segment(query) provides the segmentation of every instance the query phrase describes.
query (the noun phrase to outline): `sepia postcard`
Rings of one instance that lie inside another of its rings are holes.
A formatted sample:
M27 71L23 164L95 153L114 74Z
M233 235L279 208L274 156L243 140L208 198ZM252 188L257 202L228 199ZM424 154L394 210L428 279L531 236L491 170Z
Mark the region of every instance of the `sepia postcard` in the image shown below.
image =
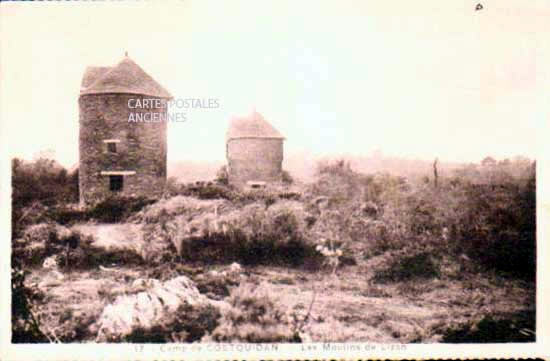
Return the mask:
M211 0L121 1L0 1L0 232L0 360L225 360L550 358L550 275L549 260L550 192L550 0L294 1Z

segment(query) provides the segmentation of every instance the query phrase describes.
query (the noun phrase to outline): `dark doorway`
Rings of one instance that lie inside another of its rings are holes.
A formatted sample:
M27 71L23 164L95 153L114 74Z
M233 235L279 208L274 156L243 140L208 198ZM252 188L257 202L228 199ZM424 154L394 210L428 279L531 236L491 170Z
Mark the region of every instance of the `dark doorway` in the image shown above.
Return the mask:
M110 190L115 192L117 191L121 191L123 187L123 176L121 175L111 175L110 177L109 175L110 182L109 186Z

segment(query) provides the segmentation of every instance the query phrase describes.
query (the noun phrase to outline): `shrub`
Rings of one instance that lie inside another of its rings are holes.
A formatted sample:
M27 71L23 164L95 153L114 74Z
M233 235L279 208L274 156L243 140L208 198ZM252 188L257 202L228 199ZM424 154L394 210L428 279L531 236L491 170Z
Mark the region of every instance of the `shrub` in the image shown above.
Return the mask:
M284 191L278 194L279 198L285 200L300 200L302 196L300 193L296 192L288 192Z
M135 197L113 196L114 197L109 197L99 202L90 209L86 211L84 218L87 219L92 219L99 222L112 223L117 223L125 220L133 214L138 212L145 207L155 202L155 200L144 197Z
M303 264L306 259L314 260L319 258L314 249L314 244L309 241L304 220L306 214L293 201L274 205L266 210L251 207L249 211L243 214L237 226L241 231L232 235L237 244L238 257L243 264L276 264L297 266Z
M379 218L387 232L375 244L383 251L414 245L421 247L427 247L455 258L465 253L475 264L513 276L533 279L535 273L536 249L536 201L535 176L533 167L529 179L524 177L514 183L499 181L507 177L488 177L483 173L475 175L472 182L466 177L463 182L441 180L440 187L436 189L428 185L420 185L413 189L395 192L384 191L381 196L383 211ZM489 183L483 183L487 178Z
M28 225L51 220L50 215L46 213L50 207L78 201L78 171L69 174L69 172L52 159L41 158L35 161L29 162L14 158L12 162L12 212L11 216L12 230L12 238L19 238L22 230Z
M12 225L12 239L18 238L22 236L23 231L27 226L42 223L46 223L51 221L51 219L48 215L48 208L38 201L36 201L25 207L18 207L14 206L12 209L11 221Z
M195 307L185 304L183 304L173 313L169 317L162 325L155 326L150 329L137 328L130 334L125 337L120 341L134 343L169 343L194 342L198 341L218 326L218 320L220 317L220 313L218 309L210 305L203 307Z
M304 226L293 210L276 207L266 210L262 207L251 205L234 214L220 220L224 225L222 229L217 230L208 228L201 232L197 232L195 236L182 239L181 254L182 258L191 261L201 261L226 263L237 262L248 265L268 264L297 266L303 264L307 259L312 265L322 257L315 252L314 245L308 242Z
M14 209L25 207L36 201L48 206L62 203L78 201L78 171L68 175L68 171L53 160L45 158L40 158L34 161L29 162L14 158L12 161L12 203Z
M12 343L37 343L48 342L46 335L40 329L40 325L33 313L32 307L33 300L40 296L37 292L25 286L25 279L27 272L22 269L20 263L16 260L12 260L11 279L12 284L11 291L11 303L12 307L11 311Z
M219 199L234 200L237 196L235 189L232 187L223 183L219 182L215 183L198 181L197 182L185 185L181 185L177 191L177 195L192 197L205 200L214 199Z
M84 235L77 231L52 223L43 223L29 227L25 230L23 238L13 241L12 259L24 265L29 266L41 265L47 257L56 256L59 267L65 270L86 269L95 268L101 265L124 264L143 264L142 256L131 250L109 249L93 246L93 236Z
M230 295L230 288L239 284L238 278L233 278L223 274L219 275L213 275L209 273L205 273L205 274L198 276L193 279L195 282L200 293L203 294L212 299L220 300Z
M29 266L38 265L42 263L46 257L48 257L56 253L57 249L55 246L58 241L58 231L61 227L58 228L54 223L41 223L27 227L24 231L22 238L12 240L12 259L17 261L24 265Z
M83 210L71 208L61 205L62 206L52 207L47 213L48 217L58 223L64 225L68 225L81 222L88 221L89 217L87 212Z
M91 242L90 238L86 237L79 241L79 245L75 248L70 250L68 253L66 248L60 252L58 258L60 266L67 270L79 270L94 269L100 266L127 265L143 265L144 261L141 255L129 249L106 249L94 246Z
M432 255L426 252L413 255L397 257L390 264L387 268L376 272L373 280L378 283L396 282L407 281L415 279L428 279L436 277L439 277L439 267L434 261Z
M286 184L292 184L294 181L293 177L291 175L288 171L283 170L282 173L282 182Z
M331 268L333 275L336 271L336 270L340 264L340 258L344 256L342 250L336 247L329 241L322 239L320 243L316 246L316 250L325 257L324 262L325 265Z
M228 166L224 165L218 171L216 175L216 181L218 184L227 185L228 185L229 181L228 180L228 172L227 167Z
M231 294L228 300L230 307L222 310L222 315L219 321L219 325L209 334L202 338L202 342L248 342L252 343L271 342L300 342L300 338L291 325L290 319L283 311L279 309L275 303L269 296L266 289L255 285L246 284L238 287Z
M165 183L165 185L163 195L165 197L173 197L179 194L181 189L182 184L178 182L177 178L173 177L168 177Z
M305 198L312 204L312 213L318 216L312 230L316 239L324 238L332 241L342 242L355 252L366 252L370 255L379 254L387 250L401 248L406 231L402 219L404 212L398 199L411 190L405 178L392 176L385 174L366 175L353 171L346 162L338 162L334 164L320 164L317 181L307 187ZM393 207L394 203L401 207Z
M447 329L444 333L442 342L451 343L499 343L522 342L535 342L535 311L522 311L514 314L496 315L487 315L477 322L471 321L457 327Z
M177 249L177 254L187 261L216 263L226 263L237 262L249 265L265 264L298 266L307 264L312 267L321 257L315 253L314 244L309 241L307 215L300 202L290 201L280 201L266 209L264 205L254 203L237 210L229 203L221 201L205 201L182 197L179 199L175 198L149 208L142 217L147 220L152 217L155 230L152 235L163 238ZM166 208L166 217L160 217L161 210Z
M477 186L471 186L468 190L468 207L461 215L460 226L454 229L456 237L460 240L460 246L467 255L489 268L499 270L516 277L534 278L536 267L536 193L534 179L522 189L510 186L492 190Z

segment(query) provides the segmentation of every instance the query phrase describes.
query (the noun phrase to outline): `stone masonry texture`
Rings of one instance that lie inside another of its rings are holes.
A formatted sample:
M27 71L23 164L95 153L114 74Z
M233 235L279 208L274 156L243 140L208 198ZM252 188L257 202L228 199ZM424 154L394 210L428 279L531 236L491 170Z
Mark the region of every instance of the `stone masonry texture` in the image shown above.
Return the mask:
M101 171L135 171L134 175L124 175L124 184L123 189L115 194L123 196L136 196L159 197L162 193L165 184L167 170L166 121L154 122L129 122L130 113L160 113L159 116L166 117L166 108L130 108L127 103L131 99L150 99L154 97L134 94L93 94L81 95L79 99L79 123L80 127L79 136L79 175L80 205L85 206L92 205L114 194L109 188L109 175L101 175ZM114 139L121 140L116 145L117 153L108 153L106 139Z

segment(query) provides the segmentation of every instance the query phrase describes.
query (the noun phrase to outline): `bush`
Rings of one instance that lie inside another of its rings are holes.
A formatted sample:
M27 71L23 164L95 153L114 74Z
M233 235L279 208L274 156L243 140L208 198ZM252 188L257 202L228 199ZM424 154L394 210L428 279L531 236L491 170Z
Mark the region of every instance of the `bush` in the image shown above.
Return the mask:
M51 220L50 215L46 214L50 207L73 202L78 202L78 171L69 174L67 170L51 159L41 158L33 162L29 162L14 158L12 162L12 212L11 216L12 230L12 238L19 238L21 232L27 225Z
M173 197L179 194L182 185L178 181L176 177L168 177L165 183L164 191L163 193L163 197L166 198Z
M287 171L283 170L282 173L282 182L286 184L290 184L294 183L294 180L290 173Z
M116 223L126 221L129 217L138 212L148 205L155 203L154 199L143 197L128 197L114 196L103 200L91 207L86 209L78 209L62 203L50 206L46 206L39 202L35 202L28 206L20 209L14 209L12 213L12 238L18 238L21 232L27 225L48 222L54 222L63 225L69 225L92 220L107 223Z
M259 286L247 284L237 287L231 294L228 300L230 306L222 311L222 315L219 321L219 325L209 334L202 338L202 342L247 342L251 343L274 342L301 342L297 332L293 330L292 324L289 318L283 311L279 309L275 303L269 296L266 290Z
M522 342L536 342L535 333L536 328L535 326L536 316L534 311L522 311L514 314L496 315L487 315L477 322L469 322L457 328L451 328L445 331L442 341L448 343L499 343Z
M84 235L77 231L52 223L43 223L29 227L24 231L23 238L14 240L12 244L12 259L26 266L34 266L41 265L46 258L55 255L60 268L65 270L86 269L95 268L101 265L124 264L143 264L142 256L131 250L111 249L104 249L93 245L93 237Z
M224 165L218 171L216 175L216 181L218 184L227 185L229 184L228 177L229 179L227 167L228 166Z
M219 183L205 182L199 181L197 182L180 186L177 194L184 196L192 197L205 200L214 199L219 199L234 200L237 196L236 191L230 186L223 183Z
M198 341L218 326L218 320L220 317L220 313L218 309L209 305L205 307L195 307L185 304L177 309L162 325L152 327L151 329L145 329L139 328L134 330L131 334L124 337L121 341L132 343L189 343Z
M141 255L129 249L107 249L96 247L91 244L90 240L85 238L76 248L72 249L68 252L60 252L58 258L59 265L64 269L69 270L81 270L94 269L100 266L138 265L142 265L145 263Z
M455 232L457 238L461 241L460 246L464 252L487 268L499 270L515 277L534 279L536 268L536 192L533 178L523 189L512 186L504 187L492 190L477 186L471 186L468 191L468 207L460 219L460 227L456 227Z
M495 178L487 183L471 182L468 177L462 182L441 180L439 189L424 184L402 192L383 192L381 198L383 205L380 220L385 230L379 241L375 242L378 253L392 249L398 249L412 245L429 248L456 258L465 253L474 263L487 269L496 270L514 277L534 279L536 265L536 195L534 166L528 179L522 178L514 183L498 181L507 177ZM486 178L482 172L472 180Z
M14 209L25 207L36 201L48 206L62 203L73 202L78 202L78 171L68 174L68 171L53 160L45 158L41 158L35 161L29 162L14 158L12 161L12 202Z
M90 218L88 213L83 210L71 208L61 205L62 206L53 207L46 212L48 218L60 224L64 225L68 225L72 224L86 221Z
M403 256L395 258L387 268L376 272L373 280L377 283L397 282L408 281L416 279L428 279L436 277L439 277L439 266L434 262L432 254L425 252L409 256Z
M84 218L106 223L118 223L124 221L133 214L138 212L145 207L155 202L155 200L144 197L135 197L113 196L114 197L109 197L101 201L85 212Z
M11 302L12 306L11 315L12 319L11 323L12 331L12 343L36 343L49 342L44 333L40 329L40 325L38 321L34 316L32 309L32 301L40 296L37 292L27 287L24 283L27 272L22 269L20 263L16 260L12 260L11 279L12 284L11 293Z
M46 223L52 220L48 214L48 208L38 201L36 201L25 207L18 207L12 208L12 239L18 238L22 236L22 232L27 226L42 223Z
M65 227L60 227L53 223L41 223L27 227L23 232L22 238L12 240L12 260L19 262L23 265L28 266L41 265L45 258L57 253L58 251L57 243L59 242L59 231Z
M196 227L205 227L201 230L196 230L191 236L183 232L175 232L176 236L181 244L181 255L184 260L220 263L237 262L248 265L268 264L297 266L307 264L313 267L322 257L316 253L313 244L309 242L303 218L298 209L291 209L284 206L273 206L267 209L258 205L251 205L217 219L221 227L212 227L210 223L204 224L197 220ZM190 227L189 222L179 227Z

